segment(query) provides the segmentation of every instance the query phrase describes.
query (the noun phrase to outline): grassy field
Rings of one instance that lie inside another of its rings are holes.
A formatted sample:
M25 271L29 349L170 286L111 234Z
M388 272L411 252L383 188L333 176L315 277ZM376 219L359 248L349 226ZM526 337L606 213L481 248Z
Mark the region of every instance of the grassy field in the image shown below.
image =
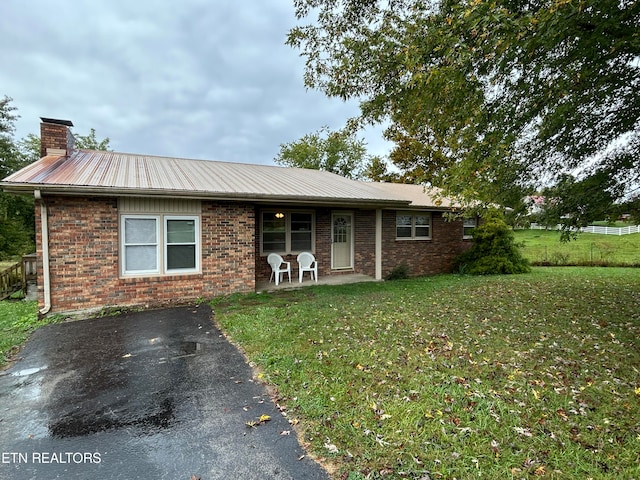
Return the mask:
M634 234L618 236L583 233L579 234L576 240L565 243L560 242L560 232L556 231L534 230L515 230L514 234L517 242L523 245L522 249L523 255L535 265L595 265L640 266L640 234Z
M277 402L293 424L298 424L304 444L331 469L334 478L357 480L367 478L493 479L526 478L601 479L640 479L640 276L634 268L537 268L526 276L468 277L453 275L389 282L330 287L312 287L296 291L226 297L212 301L217 322L257 366L260 378L274 387Z

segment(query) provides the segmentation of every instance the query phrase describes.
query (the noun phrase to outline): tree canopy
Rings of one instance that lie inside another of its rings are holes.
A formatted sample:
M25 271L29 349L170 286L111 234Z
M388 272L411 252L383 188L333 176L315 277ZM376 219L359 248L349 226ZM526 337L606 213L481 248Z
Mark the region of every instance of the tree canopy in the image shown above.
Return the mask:
M280 146L280 150L274 161L278 164L283 166L314 169L328 171L349 178L356 179L363 178L369 172L373 172L375 167L382 162L378 157L368 156L364 140L357 138L352 132L344 131L330 131L327 127L323 127L319 131L307 134L300 139ZM381 170L380 175L385 174Z
M0 101L0 179L2 179L23 166L19 153L13 141L13 134L15 130L15 122L19 116L15 113L16 108L11 105L12 98L5 96Z
M575 183L604 178L607 197L615 200L628 196L640 180L640 2L628 0L339 0L295 0L297 18L310 20L309 24L295 27L289 32L287 44L299 49L306 59L305 84L332 97L360 100L361 113L353 125L389 121L385 136L396 143L390 158L408 179L438 185L450 196L512 205L527 191L567 184L567 176L573 177ZM572 201L595 202L596 198L583 198Z
M0 191L0 260L33 251L34 247L35 233L33 202L33 197L11 195ZM13 137L15 129L15 121L20 117L15 113L17 108L11 105L12 98L5 96L0 100L0 180L21 168L29 163L15 143Z
M89 135L84 135L74 134L75 140L75 144L76 148L93 150L97 150L108 151L110 146L110 140L108 136L102 140L98 140L96 136L96 132L94 128L91 128Z

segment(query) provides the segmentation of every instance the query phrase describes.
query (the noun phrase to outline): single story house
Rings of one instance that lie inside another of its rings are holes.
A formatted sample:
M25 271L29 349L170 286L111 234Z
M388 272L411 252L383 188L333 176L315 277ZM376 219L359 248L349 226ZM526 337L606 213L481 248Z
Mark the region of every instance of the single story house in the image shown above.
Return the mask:
M423 186L356 181L323 171L260 165L186 159L75 149L69 121L41 118L42 158L0 182L6 192L35 195L39 306L41 314L97 310L104 307L153 305L255 290L258 282L268 281L271 271L265 257L275 251L291 262L295 280L297 252L310 251L317 259L320 277L358 273L381 280L402 263L407 265L411 276L450 272L454 258L468 247L473 221L449 220L446 215L454 206L446 199L435 199Z

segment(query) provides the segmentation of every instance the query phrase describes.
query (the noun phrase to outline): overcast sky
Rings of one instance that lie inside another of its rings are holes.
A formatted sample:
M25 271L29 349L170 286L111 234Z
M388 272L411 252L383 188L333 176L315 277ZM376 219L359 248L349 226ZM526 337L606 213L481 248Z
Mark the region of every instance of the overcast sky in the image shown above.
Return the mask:
M98 140L109 137L111 150L123 152L252 163L272 163L282 143L291 142L326 125L333 129L342 128L347 118L358 113L357 104L327 98L321 92L306 90L303 84L304 59L292 48L284 44L288 30L296 23L293 0L171 0L0 0L0 96L10 96L20 117L16 124L15 138L20 139L31 133L39 135L39 117L72 120L75 134L86 135L95 127ZM378 130L370 130L365 136L370 154L386 155L388 148Z

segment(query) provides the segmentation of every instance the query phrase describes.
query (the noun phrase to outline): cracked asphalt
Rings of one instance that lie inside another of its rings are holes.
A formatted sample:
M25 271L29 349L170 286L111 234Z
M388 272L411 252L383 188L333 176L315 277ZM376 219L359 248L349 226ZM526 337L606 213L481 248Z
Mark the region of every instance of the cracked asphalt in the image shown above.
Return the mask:
M274 404L263 385L253 379L252 372L241 353L229 343L211 321L212 311L205 305L131 313L46 326L35 332L10 368L0 372L0 479L15 480L38 479L202 479L329 479L327 473L305 453L287 419ZM271 419L249 428L246 422L257 422L264 414Z

